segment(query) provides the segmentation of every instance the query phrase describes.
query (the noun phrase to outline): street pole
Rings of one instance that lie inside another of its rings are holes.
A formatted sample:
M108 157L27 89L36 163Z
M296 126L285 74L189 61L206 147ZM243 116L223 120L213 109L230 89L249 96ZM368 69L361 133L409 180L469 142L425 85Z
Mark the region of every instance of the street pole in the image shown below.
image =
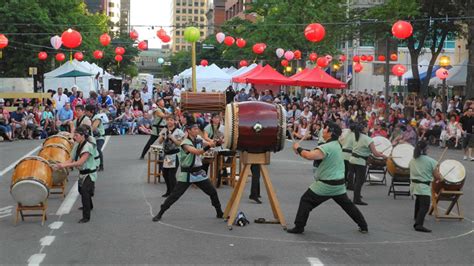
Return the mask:
M389 71L390 65L390 56L389 41L389 37L386 37L386 45L385 64L385 69L384 73L385 77L385 94L386 104L390 104L388 103L389 89L389 81L390 75Z
M196 42L192 42L192 87L194 92L197 92L196 75Z
M443 81L443 110L445 112L447 112L447 105L448 107L447 100L448 96L447 95L447 89L446 78L444 78Z

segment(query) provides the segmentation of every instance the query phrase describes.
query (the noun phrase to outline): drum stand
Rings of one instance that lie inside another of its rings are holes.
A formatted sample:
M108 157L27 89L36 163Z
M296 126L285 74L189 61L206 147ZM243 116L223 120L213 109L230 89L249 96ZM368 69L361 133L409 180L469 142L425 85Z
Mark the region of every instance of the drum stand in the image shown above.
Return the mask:
M148 153L147 173L147 183L150 183L150 178L153 177L154 179L154 184L160 183L161 181L161 169L158 169L158 165L164 161L160 160L158 151L151 149L150 149ZM153 172L151 171L152 166L151 165L153 162Z
M251 165L254 164L260 165L261 172L267 192L274 217L277 220L268 222L266 223L279 223L286 231L286 222L277 199L268 171L267 166L270 162L270 152L254 154L255 153L242 152L240 157L242 161L243 167L240 177L235 187L224 212L224 217L227 217L227 226L229 230L232 230L232 225L235 219L246 183L248 178Z
M50 194L58 194L62 196L64 200L65 196L65 192L67 184L67 179L58 184L53 184L50 190L57 189L61 191L51 191Z
M429 212L430 215L432 215L434 211L435 218L438 222L441 219L457 219L461 220L465 218L464 217L460 208L459 203L459 198L463 195L463 191L449 191L442 188L439 193L432 191L432 205ZM449 206L444 214L440 214L438 209L438 205L439 201L446 201L450 202ZM451 212L456 205L457 214L451 214Z
M18 222L20 214L21 216L21 220L24 221L25 219L23 218L28 217L42 217L42 221L41 225L43 226L45 221L47 220L46 212L47 208L47 202L43 202L45 203L40 203L39 205L33 206L23 206L23 205L19 203L17 204L15 226ZM24 211L41 211L41 214L36 213L34 214L24 214Z

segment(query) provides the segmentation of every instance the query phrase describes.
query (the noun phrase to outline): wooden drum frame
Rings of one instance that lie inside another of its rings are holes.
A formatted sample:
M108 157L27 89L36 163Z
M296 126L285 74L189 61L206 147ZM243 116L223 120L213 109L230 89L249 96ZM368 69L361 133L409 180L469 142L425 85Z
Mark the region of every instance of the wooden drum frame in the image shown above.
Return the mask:
M226 107L226 97L225 93L215 93L189 92L185 92L181 94L181 100L180 104L181 110L189 112L202 112L206 113L219 112L223 112Z
M272 104L260 102L244 102L240 103L234 103L228 104L226 108L225 121L224 148L234 151L246 151L250 153L262 153L271 151L276 152L280 151L285 147L286 133L286 113L282 106L278 104Z
M23 159L16 165L12 176L12 180L10 190L12 196L16 202L24 206L34 206L39 205L45 202L49 195L49 190L52 186L52 168L48 161L38 156L31 156Z

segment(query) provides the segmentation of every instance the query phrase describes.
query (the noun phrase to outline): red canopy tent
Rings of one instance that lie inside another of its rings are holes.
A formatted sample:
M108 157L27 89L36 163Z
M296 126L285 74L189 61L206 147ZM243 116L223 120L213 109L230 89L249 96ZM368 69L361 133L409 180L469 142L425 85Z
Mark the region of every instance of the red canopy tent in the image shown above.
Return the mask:
M306 68L302 70L303 71L297 72L297 73L290 77L289 78L293 80L297 80L297 78L299 78L308 74L311 70L312 69Z
M342 89L346 87L346 84L334 78L318 67L315 68L305 73L298 76L294 75L291 79L299 86L311 86L325 88L333 88Z
M256 67L249 71L238 76L232 78L232 81L236 83L247 83L246 80L247 77L259 72L264 68L260 65L257 65Z
M264 66L261 71L256 73L253 75L247 77L246 79L246 83L258 84L279 85L294 85L296 81L294 81L289 78L284 76L275 70L269 65Z

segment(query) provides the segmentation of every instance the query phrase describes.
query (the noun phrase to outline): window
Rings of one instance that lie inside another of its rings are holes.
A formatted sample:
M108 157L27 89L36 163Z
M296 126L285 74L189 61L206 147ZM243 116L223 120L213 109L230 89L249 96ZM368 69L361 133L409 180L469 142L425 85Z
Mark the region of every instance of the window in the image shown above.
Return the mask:
M192 14L192 9L188 9L188 14Z
M116 5L112 2L109 2L109 6L110 8L114 8L115 6Z
M206 20L204 19L206 18L202 17L200 19L201 22L204 22Z
M198 9L194 9L194 14L198 14L199 10Z

